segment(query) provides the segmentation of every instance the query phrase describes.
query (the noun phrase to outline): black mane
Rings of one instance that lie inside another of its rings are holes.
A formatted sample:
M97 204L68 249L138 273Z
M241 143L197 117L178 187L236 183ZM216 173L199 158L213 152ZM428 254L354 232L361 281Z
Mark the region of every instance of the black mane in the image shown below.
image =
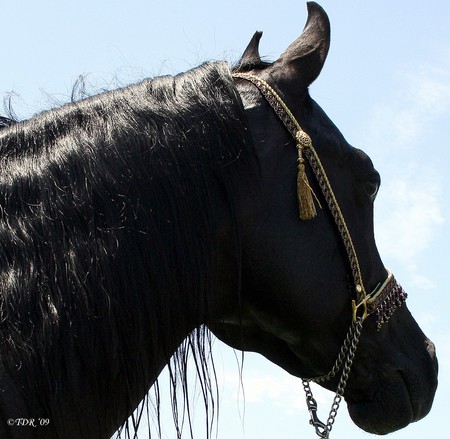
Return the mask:
M17 122L13 119L2 116L0 116L0 129L8 127L16 123Z
M47 417L53 417L82 401L86 391L108 406L125 403L130 413L137 402L133 398L139 382L155 379L148 372L150 346L157 345L164 324L164 333L171 334L170 325L187 319L183 310L192 300L206 302L210 289L214 288L215 244L217 238L218 194L232 206L235 191L230 164L252 150L243 120L243 109L226 63L207 64L179 76L158 78L96 96L43 113L28 121L4 126L0 132L0 309L1 355L9 370L37 395L51 395L50 399L42 398L41 405ZM186 351L194 347L201 353L208 338L200 328L181 348L174 362L183 370ZM113 383L122 395L103 395L106 383ZM178 300L170 310L161 297L175 293ZM206 322L207 316L197 315L191 320ZM172 366L172 379L182 373ZM73 367L73 363L82 365L83 374ZM172 352L160 352L169 361ZM208 308L199 305L199 312Z

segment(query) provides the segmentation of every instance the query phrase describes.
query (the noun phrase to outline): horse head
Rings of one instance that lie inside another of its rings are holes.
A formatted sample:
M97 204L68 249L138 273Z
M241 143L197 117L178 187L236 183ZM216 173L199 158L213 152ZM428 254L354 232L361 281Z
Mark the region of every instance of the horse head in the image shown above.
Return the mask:
M20 124L0 117L0 148L2 164L0 183L0 437L12 438L108 438L129 417L168 362L173 392L180 376L186 391L186 357L193 350L207 407L211 387L204 350L210 341L205 326L231 347L258 352L307 384L313 378L345 399L354 422L368 432L386 434L421 418L430 410L437 384L437 363L434 346L425 336L403 303L406 295L386 269L378 253L373 232L373 206L381 180L367 154L351 146L309 94L308 87L319 75L329 50L330 28L326 14L316 3L308 3L309 17L302 35L273 63L262 62L258 48L261 33L255 34L233 74L225 63L209 63L175 77L156 78L46 112ZM48 419L45 428L16 428L15 419ZM174 417L179 437L184 418L173 395ZM315 423L322 437L328 437L334 417L326 425ZM156 411L159 416L159 391L156 385Z
M244 107L258 162L258 172L251 184L241 190L240 210L242 255L240 260L241 282L238 301L230 302L209 326L216 335L227 344L240 349L258 352L293 375L304 378L326 375L337 358L353 318L351 302L358 294L353 285L347 252L333 215L310 166L305 165L307 183L317 214L309 219L299 219L296 188L298 152L295 139L282 123L255 81L272 88L300 126L311 139L346 224L358 262L358 268L365 290L370 293L386 279L387 271L379 255L374 238L373 212L375 199L380 185L380 177L366 153L349 145L341 133L309 94L308 87L320 74L330 46L330 27L327 15L316 3L308 3L308 19L302 35L290 45L275 63L261 61L258 48L261 32L255 34L235 70L235 79ZM437 385L437 362L433 343L427 339L404 304L393 312L389 321L378 325L374 315L364 315L361 337L345 392L345 397L351 417L358 426L371 433L385 434L401 428L424 417L430 410ZM327 389L336 390L339 375L321 383Z

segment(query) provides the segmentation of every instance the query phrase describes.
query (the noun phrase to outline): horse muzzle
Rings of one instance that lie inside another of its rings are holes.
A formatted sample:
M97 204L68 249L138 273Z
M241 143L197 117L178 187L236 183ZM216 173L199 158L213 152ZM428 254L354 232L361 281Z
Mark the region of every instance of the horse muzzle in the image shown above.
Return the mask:
M350 384L346 398L349 414L355 424L369 433L382 435L390 433L405 427L410 423L418 421L427 415L431 409L438 382L438 363L434 345L429 339L425 339L422 358L413 366L404 366L396 370L390 367L370 373L362 378L361 376L355 376L355 384L359 383L359 389L354 388ZM354 375L358 375L358 367Z

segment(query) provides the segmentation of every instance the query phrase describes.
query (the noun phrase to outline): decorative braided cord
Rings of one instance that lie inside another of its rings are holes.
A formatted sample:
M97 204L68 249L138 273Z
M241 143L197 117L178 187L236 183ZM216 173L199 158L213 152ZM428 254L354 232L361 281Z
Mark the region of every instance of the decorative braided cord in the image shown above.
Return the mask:
M298 132L304 133L294 116L282 99L274 89L264 80L255 75L247 73L233 73L232 77L244 79L254 84L272 107L287 129L293 137L295 139Z
M305 154L310 164L314 174L341 236L347 254L355 285L357 302L353 301L353 320L356 321L356 311L359 306L367 307L367 296L362 279L359 263L352 239L343 215L325 171L315 149L312 146L305 150ZM365 308L363 318L367 317L367 311Z
M303 130L294 116L277 92L264 80L255 75L248 73L234 73L233 77L246 80L254 84L274 110L286 128L297 142L301 144L299 148L299 160L301 160L300 152L302 151L308 160L332 215L341 237L347 254L351 269L356 291L356 301L352 299L353 320L355 323L358 309L363 306L363 321L367 316L367 303L368 297L363 284L361 272L355 248L345 220L320 159L312 144L310 136Z

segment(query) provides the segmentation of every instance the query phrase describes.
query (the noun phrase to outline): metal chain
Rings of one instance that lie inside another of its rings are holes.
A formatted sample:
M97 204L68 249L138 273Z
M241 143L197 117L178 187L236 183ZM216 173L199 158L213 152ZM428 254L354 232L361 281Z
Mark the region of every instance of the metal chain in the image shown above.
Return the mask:
M306 381L311 382L320 383L328 381L332 378L334 378L337 373L340 369L354 340L355 332L355 322L353 322L346 336L344 343L332 368L326 375L318 376L317 377L305 378Z
M359 316L356 322L352 323L351 330L346 339L345 345L347 345L348 352L345 361L341 377L339 381L326 424L321 422L317 415L318 406L316 401L313 396L309 382L319 382L318 378L332 377L331 373L322 377L301 380L305 391L307 407L310 414L310 424L313 426L318 437L328 439L337 415L338 410L343 397L359 341L363 324L363 319ZM321 379L320 382L326 381Z

